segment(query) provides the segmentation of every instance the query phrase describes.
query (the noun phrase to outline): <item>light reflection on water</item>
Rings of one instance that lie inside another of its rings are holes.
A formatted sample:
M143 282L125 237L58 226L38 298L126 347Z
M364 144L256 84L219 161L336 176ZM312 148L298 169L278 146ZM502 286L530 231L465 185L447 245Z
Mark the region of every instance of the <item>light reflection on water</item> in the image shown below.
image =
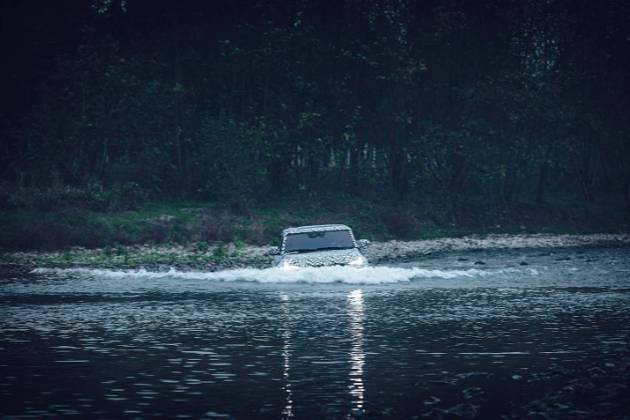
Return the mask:
M82 273L39 273L0 280L0 347L3 356L0 366L0 415L64 416L74 414L83 418L151 417L238 418L269 418L410 417L417 416L472 418L522 418L539 411L552 418L617 418L629 412L630 356L630 263L627 250L595 250L580 254L567 250L564 255L517 254L474 254L467 262L451 256L422 261L427 270L470 273L466 265L483 258L483 275L413 280L397 283L345 284L271 284L216 282L178 278L110 278ZM518 268L525 257L529 266Z
M365 363L365 354L363 350L363 322L364 318L363 297L361 288L351 291L348 295L348 310L350 318L350 327L351 343L350 356L351 368L349 376L350 380L350 391L352 407L354 412L360 412L363 410L364 396L363 368Z
M285 396L285 406L282 412L282 417L287 418L293 417L293 399L290 380L290 365L291 343L291 337L289 308L288 304L289 298L287 294L281 294L281 301L283 305L283 310L284 320L282 332L283 343L282 346L283 370L283 376Z

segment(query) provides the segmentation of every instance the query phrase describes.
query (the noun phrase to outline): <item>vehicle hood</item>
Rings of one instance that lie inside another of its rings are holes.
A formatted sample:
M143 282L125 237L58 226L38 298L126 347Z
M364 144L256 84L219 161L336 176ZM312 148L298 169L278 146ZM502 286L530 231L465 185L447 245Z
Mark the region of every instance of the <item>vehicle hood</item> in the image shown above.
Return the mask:
M350 249L327 250L296 254L288 254L280 256L276 262L276 265L287 263L294 266L307 267L314 267L336 265L347 265L354 260L362 255L358 249L354 248Z

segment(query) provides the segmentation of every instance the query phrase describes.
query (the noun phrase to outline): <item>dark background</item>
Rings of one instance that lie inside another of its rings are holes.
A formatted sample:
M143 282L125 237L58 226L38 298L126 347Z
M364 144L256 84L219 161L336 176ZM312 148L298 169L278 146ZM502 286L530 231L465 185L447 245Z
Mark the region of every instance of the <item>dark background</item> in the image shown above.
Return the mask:
M437 225L493 225L506 219L516 222L574 219L574 225L588 224L594 210L600 219L627 214L630 200L630 3L623 1L416 1L394 0L292 1L222 0L212 1L100 0L64 1L2 0L2 43L0 135L0 204L5 212L86 208L100 211L127 210L151 201L185 200L230 203L236 213L292 196L313 203L359 199L363 206L377 206L379 215L399 213L393 224L431 220ZM433 209L433 213L417 216L414 208ZM587 208L577 217L570 209Z

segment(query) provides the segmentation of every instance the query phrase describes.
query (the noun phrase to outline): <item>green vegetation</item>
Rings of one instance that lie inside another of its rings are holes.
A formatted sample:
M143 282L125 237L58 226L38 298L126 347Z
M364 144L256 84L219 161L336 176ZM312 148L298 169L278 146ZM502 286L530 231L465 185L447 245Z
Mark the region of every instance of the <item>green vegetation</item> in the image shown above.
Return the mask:
M35 252L0 253L0 265L12 265L22 267L92 267L115 268L161 267L213 267L222 266L226 267L236 264L252 266L269 264L270 258L260 255L243 255L232 253L227 256L225 249L219 258L212 252L199 252L191 247L175 245L155 245L151 246L130 246L120 247L120 253L110 254L103 249L93 249L77 248L61 251Z
M4 20L7 41L0 116L0 247L5 250L104 247L112 258L131 259L116 247L137 244L195 244L202 256L216 243L253 244L275 243L282 227L309 223L340 222L351 225L360 237L413 239L474 232L626 230L630 204L630 82L626 49L630 35L630 14L624 2L605 0L579 5L567 0L458 2L390 0L325 2L314 0L283 2L255 0L222 0L181 4L171 1L78 1L60 8L52 2L26 0L13 4ZM210 258L225 259L226 252L217 250Z
M198 254L217 261L225 259L229 252L237 253L247 244L257 245L278 244L279 233L284 227L308 224L331 223L345 223L354 228L357 237L375 240L402 239L429 239L438 237L485 233L565 232L569 233L630 230L626 209L621 202L586 202L567 199L543 204L521 202L514 206L511 212L489 208L478 208L463 202L455 208L436 202L409 201L392 203L348 195L315 196L306 193L285 197L268 204L258 204L243 211L227 204L180 201L141 204L136 210L114 211L98 211L78 208L53 211L26 210L0 211L0 225L3 233L0 237L0 251L68 249L72 247L102 248L102 257L118 261L133 258L126 254L129 245L185 245ZM224 247L231 244L230 252Z

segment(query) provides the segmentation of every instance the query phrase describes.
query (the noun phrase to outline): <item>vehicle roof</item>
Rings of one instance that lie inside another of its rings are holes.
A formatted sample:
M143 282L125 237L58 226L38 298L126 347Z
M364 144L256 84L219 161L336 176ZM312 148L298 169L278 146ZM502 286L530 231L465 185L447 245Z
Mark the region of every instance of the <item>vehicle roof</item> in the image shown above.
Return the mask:
M289 234L303 233L314 232L326 231L347 230L351 230L348 226L341 224L324 224L320 225L312 225L295 227L291 227L287 228L282 231L282 235L285 236Z

